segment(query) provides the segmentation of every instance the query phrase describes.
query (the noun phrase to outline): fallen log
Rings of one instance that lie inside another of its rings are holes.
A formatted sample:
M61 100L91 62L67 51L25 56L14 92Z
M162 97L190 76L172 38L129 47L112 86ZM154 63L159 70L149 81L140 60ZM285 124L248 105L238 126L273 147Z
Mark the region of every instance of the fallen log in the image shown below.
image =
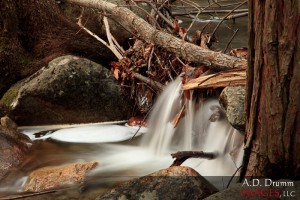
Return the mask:
M242 69L238 69L240 70L235 70L225 71L214 74L207 75L205 76L201 76L195 79L193 79L189 81L182 86L183 90L187 90L199 88L201 89L208 88L226 87L229 86L245 86L246 84L246 70Z
M65 0L67 2L99 10L120 23L125 26L129 26L137 31L143 39L147 42L152 43L161 47L168 51L176 54L180 57L189 62L206 64L205 65L209 68L216 70L221 71L239 68L246 68L247 64L246 59L239 58L227 55L220 52L216 52L206 49L202 48L198 46L185 41L165 32L157 30L144 20L125 7L118 6L114 4L101 0Z

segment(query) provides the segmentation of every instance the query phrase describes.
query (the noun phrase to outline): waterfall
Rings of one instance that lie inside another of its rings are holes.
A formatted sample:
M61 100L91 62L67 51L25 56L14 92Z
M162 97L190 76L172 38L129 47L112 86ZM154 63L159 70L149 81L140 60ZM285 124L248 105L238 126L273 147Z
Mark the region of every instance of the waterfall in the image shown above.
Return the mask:
M97 177L97 181L101 182L121 180L146 175L158 170L166 168L172 164L173 160L169 154L179 151L189 150L196 151L213 152L218 156L214 159L209 160L198 158L192 158L187 160L180 165L185 166L190 166L196 170L219 189L223 189L242 162L243 150L243 136L228 123L226 117L222 117L214 122L209 120L213 112L212 108L219 107L218 99L214 98L206 99L196 99L191 91L188 99L183 99L182 82L180 77L168 84L158 99L153 108L148 121L148 131L136 140L142 139L140 144L121 143L111 142L130 137L136 132L125 126L116 127L116 125L82 125L59 130L53 133L54 136L61 137L66 141L73 141L77 142L89 139L88 142L93 141L101 141L104 139L113 143L91 143L88 151L79 150L70 155L58 154L52 155L60 159L71 156L78 161L97 161L100 165L89 174L90 178ZM176 127L174 127L174 119L182 111L182 115ZM25 176L16 181L16 186L20 187L19 182L24 182ZM36 131L34 126L24 130L28 132ZM81 145L74 143L77 148ZM64 149L64 144L59 146ZM81 146L85 149L88 146Z
M213 122L208 119L213 114L212 107L219 106L218 99L208 99L196 102L191 93L190 99L185 102L185 112L179 123L175 129L171 122L174 117L180 110L182 102L181 78L180 77L168 85L160 96L155 104L148 123L148 133L143 136L141 146L146 147L158 156L169 155L178 151L182 151L186 150L195 151L214 152L218 157L212 160L196 159L189 159L181 165L187 165L193 167L204 176L231 176L241 164L243 153L243 135L236 130L230 125L225 117Z

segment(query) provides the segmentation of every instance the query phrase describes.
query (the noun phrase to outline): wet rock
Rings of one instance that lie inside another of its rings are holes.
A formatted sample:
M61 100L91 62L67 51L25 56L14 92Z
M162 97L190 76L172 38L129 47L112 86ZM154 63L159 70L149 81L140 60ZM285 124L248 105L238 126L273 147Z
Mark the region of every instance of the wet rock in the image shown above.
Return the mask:
M124 200L147 199L202 199L218 191L214 186L213 186L194 170L192 168L180 166L176 166L165 169L140 178L129 181L119 186L102 196L97 198L97 200L120 199Z
M0 181L1 183L5 182L4 179L8 176L10 172L16 169L24 159L28 150L28 145L25 143L12 136L12 134L8 132L6 128L0 126Z
M245 88L241 86L237 86L235 87L228 87L224 88L224 89L220 95L219 100L221 106L225 109L227 118L230 124L236 129L242 132L246 131L245 130L245 115L244 106L245 92Z
M0 130L4 131L7 135L9 135L15 139L17 141L22 142L26 144L30 143L31 142L29 137L21 133L17 130L18 126L14 121L7 116L3 116L5 117L1 117L0 122Z
M10 111L9 116L20 125L62 124L69 123L82 123L108 121L120 120L127 119L130 114L131 108L131 104L129 99L120 86L115 80L111 72L99 64L86 59L73 56L63 56L55 59L49 63L47 67L43 68L28 78L16 84L5 94L1 100L2 103L10 107Z
M75 184L80 184L84 182L87 172L97 166L97 162L88 162L86 163L78 163L59 166L44 167L31 172L26 183L24 187L24 191L37 192L58 188L63 188Z
M16 123L7 116L3 116L5 117L1 117L0 122L1 122L1 126L2 126L8 129L17 131L18 126L17 125Z

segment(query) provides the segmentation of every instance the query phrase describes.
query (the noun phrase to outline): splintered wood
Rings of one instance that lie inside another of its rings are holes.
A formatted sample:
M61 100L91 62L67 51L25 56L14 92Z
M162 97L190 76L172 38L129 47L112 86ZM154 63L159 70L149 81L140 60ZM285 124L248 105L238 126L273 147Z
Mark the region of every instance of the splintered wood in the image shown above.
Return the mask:
M229 86L245 86L246 84L246 70L244 69L238 69L240 70L235 70L225 71L214 74L203 76L201 76L195 79L193 79L189 81L183 85L183 90L187 90L199 88L201 89L208 88L226 87Z

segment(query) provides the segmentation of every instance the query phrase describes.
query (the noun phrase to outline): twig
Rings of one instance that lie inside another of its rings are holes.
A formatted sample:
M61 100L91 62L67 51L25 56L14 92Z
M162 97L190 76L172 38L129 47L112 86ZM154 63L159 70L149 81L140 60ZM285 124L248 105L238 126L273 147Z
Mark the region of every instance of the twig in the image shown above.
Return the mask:
M132 76L146 83L157 90L162 91L163 89L163 85L160 83L156 81L150 79L140 74L133 72L132 71Z
M153 4L148 2L148 3L152 8L165 22L172 28L173 28L173 23L164 16Z
M146 115L143 119L141 123L141 126L140 124L138 129L129 141L130 141L134 138L141 128L143 123L144 123L150 113L153 108L153 106L152 106L149 111L148 111Z
M247 0L243 2L239 4L239 5L232 9L232 11L230 12L224 17L222 19L215 28L212 33L210 38L209 39L208 43L210 43L210 39L213 38L214 35L217 30L222 23L233 11L237 9L249 1Z
M223 53L227 53L226 52L230 44L239 30L240 29L236 29L236 30L233 34L226 46L226 47L223 52Z
M186 31L185 35L186 35L193 25L200 14L201 12L202 14L202 11L210 7L215 4L216 4L216 2L212 2L214 3L210 4L202 9L198 9L198 11L192 22ZM190 5L194 5L196 3L193 2L191 3L190 4ZM197 8L196 5L195 7Z
M248 12L242 12L244 13L240 13L228 16L227 18L226 16L226 20L234 19L246 16L248 15Z
M202 27L201 32L201 34L204 33L205 28L212 22L210 21L209 21ZM201 35L200 36L201 38Z
M109 15L102 13L100 14L109 18L119 25L127 32L129 33L138 39L143 40L142 38L133 32L129 30L121 23L117 20L112 17L110 18Z
M123 57L115 47L113 44L114 43L110 44L109 44L98 36L82 25L82 21L83 13L82 11L79 17L78 16L78 20L77 24L84 30L89 34L108 48L110 49L119 60L123 58ZM106 26L106 32L109 33L111 32L108 29L110 28ZM111 39L108 39L108 40L112 39L110 37L109 35L106 36ZM105 16L104 18L106 18Z
M228 183L226 187L227 188L228 188L233 179L236 174L242 167L242 164L241 166L237 168L233 175L232 174L231 178Z
M122 51L123 47L122 49L111 33L110 30L109 24L106 16L104 16L103 19L104 24L107 36L108 42L109 42L109 46L112 48L114 53L115 53L115 52L120 54L121 55L119 55L122 59L124 54L124 49L121 53L119 52ZM116 48L117 45L118 51ZM118 58L120 59L119 56Z
M196 14L200 11L196 10L192 10L184 12L178 11L176 11L172 12L172 15L175 16L179 16L192 14ZM231 11L232 10L219 10L215 9L217 10L202 10L201 13L202 14L221 13L227 13ZM240 13L238 14L244 13L248 11L248 9L236 9L238 10L234 10L233 13Z
M172 29L173 27L173 23L169 20L160 12L160 8L158 9L149 1L139 0L135 0L135 2L142 2L146 3L151 6L152 10L156 12Z
M217 154L215 153L199 151L179 151L179 152L171 154L172 158L176 158L170 167L175 166L179 166L186 160L190 158L200 158L213 159L217 157Z
M51 190L49 191L44 191L40 192L23 194L9 195L5 197L0 197L0 200L6 200L19 199L23 198L32 197L45 194L54 193L58 191L62 191L60 190Z
M153 58L154 48L156 47L153 46L150 53L148 61L148 71L150 71L151 64L152 56Z
M135 3L140 1L137 0L130 0L130 3L131 1L134 5L136 7L141 10L145 13L146 13L146 14L150 19L148 21L150 24L154 26L157 25L159 26L158 22L157 22L153 16L148 11L143 8L137 5L139 4ZM149 21L150 20L152 21Z

